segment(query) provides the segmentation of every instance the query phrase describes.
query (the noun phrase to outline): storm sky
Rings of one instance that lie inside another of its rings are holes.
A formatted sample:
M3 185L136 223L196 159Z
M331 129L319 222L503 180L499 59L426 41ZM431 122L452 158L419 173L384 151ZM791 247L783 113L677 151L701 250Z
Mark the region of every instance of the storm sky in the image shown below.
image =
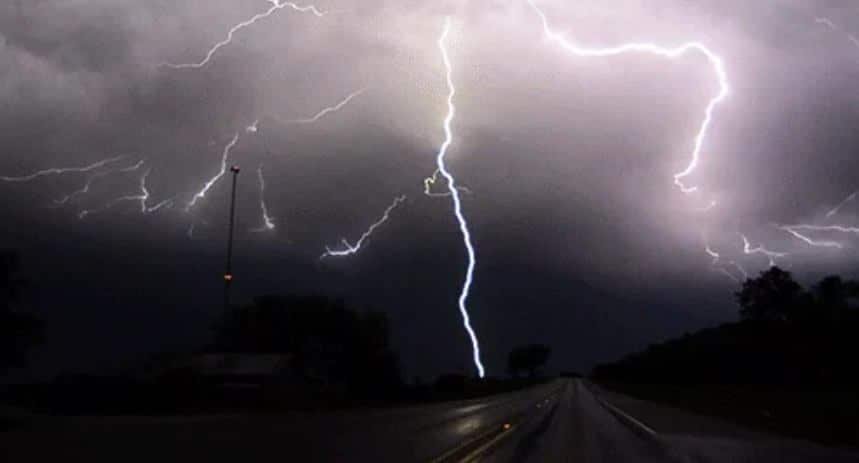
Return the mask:
M240 31L201 68L173 69L163 63L196 63L235 25L273 6L265 0L16 0L0 6L0 176L17 177L54 167L79 167L123 155L107 169L39 177L27 182L1 182L2 246L20 250L30 284L25 303L48 320L48 343L35 357L41 372L116 367L152 351L187 349L204 343L218 314L229 187L226 176L189 212L185 205L219 171L223 149L238 134L229 162L239 164L235 301L266 293L316 291L387 311L406 374L428 376L444 371L472 372L470 349L456 306L466 258L449 198L424 196L423 180L433 172L446 109L445 69L436 43L447 15L452 21L449 48L458 95L448 167L471 193L462 196L479 258L469 306L490 374L502 374L507 350L526 341L553 345L553 369L584 369L659 339L735 317L734 282L713 267L705 245L754 274L768 267L767 256L743 253L742 234L754 245L790 255L777 261L807 282L829 272L855 276L859 238L849 233L808 233L813 239L837 241L840 247L815 248L778 228L780 224L859 225L859 201L847 203L834 217L825 214L859 187L859 40L859 8L851 1L781 0L750 2L737 0L537 1L555 28L580 45L599 48L634 41L670 46L698 40L723 58L732 91L716 111L697 170L687 178L701 192L683 195L673 183L673 175L686 167L707 103L719 89L712 67L700 53L671 60L645 53L590 59L573 56L546 39L539 18L524 0L465 2L385 1L315 3L323 17L286 8ZM354 256L318 260L326 245L357 239L399 194L408 197ZM143 214L139 202L114 200L136 194L145 171L150 206L169 199L174 206ZM266 182L265 200L277 228L263 232L257 169L262 166ZM348 104L310 124L290 124L289 120L308 118L363 88ZM99 173L85 193L56 204Z

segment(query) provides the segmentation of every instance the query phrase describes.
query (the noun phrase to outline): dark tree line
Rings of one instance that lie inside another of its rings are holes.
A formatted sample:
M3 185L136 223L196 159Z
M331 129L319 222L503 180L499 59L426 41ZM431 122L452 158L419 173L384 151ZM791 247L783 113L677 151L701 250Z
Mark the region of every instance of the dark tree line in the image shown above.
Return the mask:
M755 278L746 280L735 294L739 309L739 321L704 330L662 343L650 345L645 351L632 354L616 362L597 366L592 373L599 378L635 382L734 384L859 384L859 371L852 366L859 357L859 283L845 280L837 276L828 276L806 290L788 272L774 266Z
M257 298L251 304L233 309L218 328L214 350L221 352L246 353L285 353L289 360L286 373L295 379L310 384L341 386L355 394L364 396L380 394L400 386L401 381L397 355L391 350L388 318L384 313L372 310L357 311L347 308L343 302L319 296L266 296Z

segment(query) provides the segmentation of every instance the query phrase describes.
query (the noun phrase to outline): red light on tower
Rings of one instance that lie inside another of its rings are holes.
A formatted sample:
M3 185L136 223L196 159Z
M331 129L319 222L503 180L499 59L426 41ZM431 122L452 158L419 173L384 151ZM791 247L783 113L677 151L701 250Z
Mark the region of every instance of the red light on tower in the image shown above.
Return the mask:
M233 275L231 274L225 274L223 277L225 281L229 282L233 280Z
M240 168L238 165L234 165L230 167L230 171L234 173L238 173L240 172Z

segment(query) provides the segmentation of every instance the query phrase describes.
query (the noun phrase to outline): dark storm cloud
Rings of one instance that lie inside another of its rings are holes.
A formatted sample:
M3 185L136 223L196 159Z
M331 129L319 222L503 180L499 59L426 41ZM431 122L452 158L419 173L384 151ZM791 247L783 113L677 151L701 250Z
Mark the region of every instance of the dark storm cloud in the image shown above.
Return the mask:
M175 197L179 208L145 216L126 203L79 222L76 212L138 191L137 173L104 180L72 207L49 209L52 200L80 187L83 176L52 177L28 184L0 185L10 226L5 232L7 244L21 248L44 288L37 300L57 320L55 337L69 339L72 326L128 335L128 351L144 351L205 338L204 321L216 315L217 297L203 297L217 290L226 185L221 182L190 215L181 211L189 196L218 171L222 147L239 132L232 160L243 165L239 194L239 297L265 292L316 289L389 309L410 368L427 372L468 366L468 347L454 306L465 260L448 201L421 196L422 179L432 173L445 108L443 70L436 43L444 14L456 19L450 47L459 94L456 139L448 158L462 183L475 192L463 200L476 238L479 263L471 307L491 371L499 371L506 349L517 342L543 339L557 346L559 364L586 365L686 327L732 316L730 283L709 271L702 233L724 254L758 271L767 259L742 256L741 231L758 243L795 253L794 270L853 269L849 253L814 252L771 225L813 219L858 187L856 78L859 73L859 51L845 35L859 32L859 13L851 2L640 1L544 2L553 24L585 44L613 44L631 39L671 44L700 39L723 56L733 85L730 99L718 109L699 170L690 178L723 206L705 215L693 210L702 202L679 193L670 180L685 165L708 98L717 90L711 70L699 55L671 61L646 55L587 60L569 56L544 40L539 22L524 2L327 2L319 6L338 13L321 18L286 10L243 30L201 70L173 70L157 66L164 62L197 62L235 24L269 7L266 1L39 1L10 2L0 6L0 174L18 175L53 166L81 165L119 154L146 160L153 202ZM410 198L358 257L321 264L315 260L325 245L356 237L401 193ZM279 227L275 234L248 233L261 221L255 168L265 165L268 206ZM316 125L288 126L276 120L307 117L362 87L368 90L343 109ZM813 21L816 16L831 17L842 30L834 31ZM101 358L97 342L79 353ZM457 339L437 354L437 339ZM245 133L245 127L259 118L259 133ZM604 340L621 331L626 344ZM196 223L195 241L184 235ZM158 297L134 298L141 290Z

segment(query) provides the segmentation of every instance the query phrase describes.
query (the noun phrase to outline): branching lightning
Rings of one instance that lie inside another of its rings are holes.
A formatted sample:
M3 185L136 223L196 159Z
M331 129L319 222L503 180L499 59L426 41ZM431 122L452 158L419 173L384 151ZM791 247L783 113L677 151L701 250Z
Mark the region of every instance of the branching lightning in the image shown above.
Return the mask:
M235 146L239 139L239 133L237 132L231 140L225 147L222 154L221 165L219 172L211 179L205 183L202 189L193 196L191 200L187 205L185 210L188 212L194 207L199 200L203 199L209 190L226 174L229 155L231 151Z
M260 197L260 205L263 223L261 227L253 229L254 232L261 232L274 230L276 227L274 220L270 215L267 206L265 196L266 183L263 173L263 167L261 164L257 169Z
M155 212L163 208L173 205L173 199L166 199L150 207L146 205L151 196L146 184L147 179L152 169L148 169L142 175L139 182L140 194L124 196L117 198L109 202L104 206L98 209L84 210L79 213L78 217L82 219L94 213L101 212L111 208L117 204L127 201L138 201L140 205L140 211L143 215Z
M602 48L587 48L568 41L563 35L556 32L551 28L546 15L532 0L526 0L541 19L544 32L547 37L567 51L577 56L584 57L608 57L631 53L645 53L652 54L670 59L676 59L682 57L691 52L698 52L706 58L712 67L717 78L719 86L719 92L708 102L705 113L705 117L694 140L694 147L690 161L686 168L674 175L674 183L685 193L692 193L698 191L698 186L687 186L683 180L694 172L699 164L705 140L709 131L716 108L728 97L730 88L726 71L722 58L700 42L688 42L675 47L664 47L651 43L628 43L612 47Z
M364 243L375 231L379 227L389 220L391 212L398 206L407 199L406 196L398 196L384 212L383 216L369 227L361 236L357 242L353 245L349 243L345 238L340 241L344 245L344 249L338 250L334 250L328 247L320 257L322 259L329 257L342 257L355 254L360 251Z
M432 188L438 181L439 169L436 169L432 175L424 180L424 194L429 197L448 197L451 195L449 191L447 192L433 192ZM472 195L473 193L470 189L464 186L457 186L458 190L463 193L468 195Z
M198 69L204 67L210 62L217 51L231 43L236 32L254 24L258 21L269 17L281 10L287 7L295 11L302 12L309 12L320 18L325 14L314 6L310 5L306 6L300 6L291 2L282 2L279 0L267 0L272 6L263 13L259 13L247 20L239 23L232 27L229 31L226 38L212 46L201 61L193 63L174 64L170 63L162 63L161 66L176 69Z
M832 209L826 213L825 217L828 219L838 214L842 208L855 199L859 191L855 191L839 203Z
M769 261L769 266L772 267L777 264L776 259L787 257L787 253L771 251L760 245L756 247L752 248L747 236L740 234L743 241L743 252L747 255L753 255L758 254L766 256Z
M743 280L747 280L749 278L749 274L744 267L743 267L738 263L737 262L732 260L727 263L732 266L738 270L742 276Z
M88 193L92 185L97 179L102 178L117 172L130 172L138 170L146 162L142 160L131 166L123 168L116 168L107 170L90 175L86 180L83 187L68 194L62 198L54 201L54 203L61 206L66 204L73 199L77 197Z
M360 95L366 91L366 88L362 88L350 94L335 105L323 109L310 118L297 119L288 121L285 123L298 124L311 124L316 122L327 115L339 111L356 97Z
M804 242L813 247L819 247L843 249L844 246L838 242L827 240L816 240L806 235L799 232L800 229L808 229L809 226L799 225L793 226L781 226L778 228L790 234L796 238Z
M844 33L849 41L856 47L859 48L859 38L850 33L845 32L830 19L823 17L815 17L815 23L823 25L836 32Z
M713 259L711 263L712 266L716 266L719 262L721 257L719 253L715 252L709 245L710 244L705 244L705 252Z
M705 238L705 253L712 258L711 265L711 270L725 275L735 282L739 283L743 280L734 274L725 266L730 266L735 268L741 274L743 278L748 278L748 274L745 269L733 260L729 261L726 264L722 264L722 258L720 254L711 248L711 246L707 243Z
M38 171L28 175L15 177L9 176L0 176L0 180L7 182L27 182L41 177L55 175L70 173L84 173L94 171L114 162L118 161L124 158L126 156L118 156L99 161L89 165L81 167L53 168Z
M485 371L480 358L480 351L477 337L471 326L466 304L473 278L473 274L476 263L476 254L472 242L467 222L462 211L460 195L454 177L447 169L445 162L447 151L452 142L453 136L451 125L455 117L456 111L454 100L456 93L451 62L447 50L446 43L451 27L451 19L446 16L443 31L437 42L441 52L446 72L446 81L449 92L447 98L448 111L444 121L445 139L438 152L437 159L437 167L440 174L446 179L449 192L453 202L455 216L458 222L468 257L468 263L465 278L458 302L464 326L469 336L473 350L473 359L480 378L484 377Z

